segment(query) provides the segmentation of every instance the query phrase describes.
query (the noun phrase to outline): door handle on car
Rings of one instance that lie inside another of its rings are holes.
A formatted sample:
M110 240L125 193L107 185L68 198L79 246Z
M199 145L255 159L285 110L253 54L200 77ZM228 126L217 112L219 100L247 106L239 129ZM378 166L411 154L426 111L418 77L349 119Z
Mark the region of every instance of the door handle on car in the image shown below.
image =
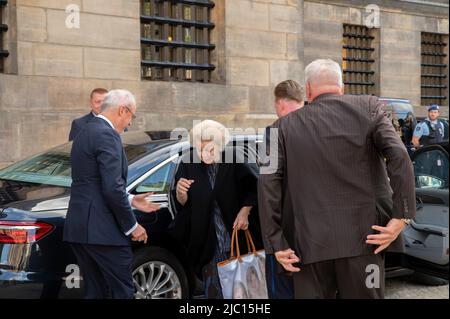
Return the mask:
M166 194L154 194L146 197L149 200L160 205L160 208L168 208L168 195Z
M415 223L414 221L415 220L411 221L410 226L414 229L418 231L423 232L434 234L439 236L444 237L448 236L448 229L444 229L441 227L433 226L435 225L419 224Z

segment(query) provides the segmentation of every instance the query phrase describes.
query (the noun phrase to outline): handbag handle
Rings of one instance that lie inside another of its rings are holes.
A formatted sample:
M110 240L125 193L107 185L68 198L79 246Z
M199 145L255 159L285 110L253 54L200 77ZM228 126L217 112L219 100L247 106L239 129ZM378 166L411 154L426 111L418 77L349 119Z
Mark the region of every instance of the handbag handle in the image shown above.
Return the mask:
M246 228L245 232L247 243L248 251L253 253L256 254L256 248L254 244L253 237L252 239L251 232L247 229ZM251 251L250 249L251 247Z
M236 246L236 254L237 252L236 258L240 261L241 261L241 257L239 244L238 237L238 229L233 229L232 237L231 242L231 257L229 258L234 258L234 250ZM256 248L253 241L250 231L248 229L244 230L246 238L248 252L252 252L252 253L256 254Z

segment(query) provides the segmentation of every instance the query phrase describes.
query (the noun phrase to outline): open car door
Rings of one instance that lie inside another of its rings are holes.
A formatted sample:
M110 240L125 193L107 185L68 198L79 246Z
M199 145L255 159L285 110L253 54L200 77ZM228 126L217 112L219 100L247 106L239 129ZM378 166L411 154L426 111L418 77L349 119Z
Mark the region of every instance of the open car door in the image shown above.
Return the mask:
M449 280L449 179L449 159L448 150L440 145L431 145L420 149L413 154L412 159L414 168L416 187L417 211L416 216L409 226L406 227L403 233L405 243L407 267L416 271Z

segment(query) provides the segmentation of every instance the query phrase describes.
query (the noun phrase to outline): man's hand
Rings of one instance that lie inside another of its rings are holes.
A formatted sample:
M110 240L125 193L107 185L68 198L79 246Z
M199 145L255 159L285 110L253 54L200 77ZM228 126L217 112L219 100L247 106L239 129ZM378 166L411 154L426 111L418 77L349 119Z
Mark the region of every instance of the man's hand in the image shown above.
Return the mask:
M292 264L300 261L299 257L296 256L294 251L293 250L289 248L290 249L275 252L275 257L278 262L285 268L285 270L292 272L299 272L301 268L295 267Z
M187 193L191 186L194 181L195 180L189 180L181 177L177 183L176 190L176 195L178 202L182 205L184 205L187 201L188 197Z
M366 243L379 246L374 253L377 254L387 248L400 234L404 228L406 224L400 219L391 219L388 224L384 227L379 226L375 225L371 228L380 232L379 234L369 235L367 237Z
M144 242L145 245L147 242L147 234L145 228L138 224L137 228L131 233L131 239L134 241Z
M246 206L241 209L236 218L233 225L233 229L241 230L245 230L248 229L249 224L248 217L250 213L252 206Z
M160 205L152 202L146 199L146 197L147 197L153 194L154 193L144 193L146 194L135 195L132 201L131 205L138 210L143 212L148 213L154 212L160 209Z

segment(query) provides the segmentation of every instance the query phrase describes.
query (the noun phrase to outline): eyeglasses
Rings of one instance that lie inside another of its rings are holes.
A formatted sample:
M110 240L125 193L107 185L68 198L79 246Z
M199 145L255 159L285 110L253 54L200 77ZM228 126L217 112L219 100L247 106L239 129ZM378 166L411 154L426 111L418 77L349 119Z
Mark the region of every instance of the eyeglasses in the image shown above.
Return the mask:
M136 118L135 112L134 114L129 107L125 105L124 106L127 110L128 112L132 114L132 120L134 121Z

